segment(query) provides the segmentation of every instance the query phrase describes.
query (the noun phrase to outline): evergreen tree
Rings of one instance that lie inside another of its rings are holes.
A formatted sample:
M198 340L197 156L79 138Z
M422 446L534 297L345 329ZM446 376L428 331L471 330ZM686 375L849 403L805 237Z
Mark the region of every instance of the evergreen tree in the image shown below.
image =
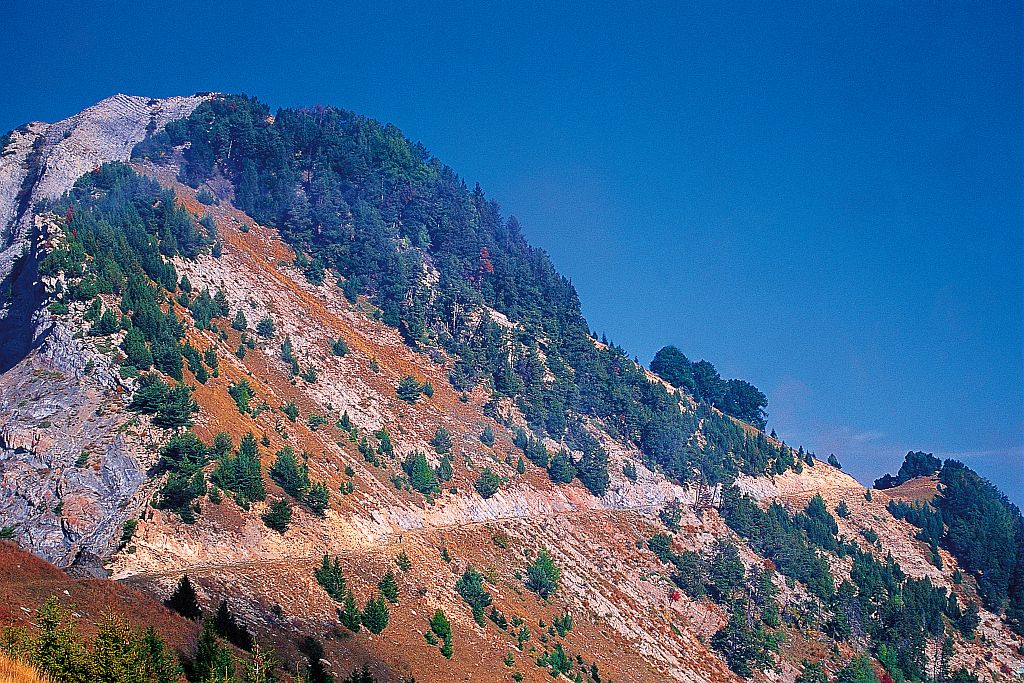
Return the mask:
M399 590L394 572L389 569L382 578L378 585L382 595L391 603L398 603Z
M246 317L241 309L239 309L232 321L231 326L233 329L244 332L248 326Z
M474 487L479 494L485 499L487 499L494 495L499 490L502 479L492 471L489 467L485 467L474 483Z
M450 482L453 476L453 471L452 462L450 456L444 455L440 460L436 470L437 479L441 482Z
M219 635L229 642L246 651L253 650L253 639L247 628L238 622L237 618L230 610L226 600L221 598L213 622L214 628Z
M323 558L321 567L315 571L315 577L318 583L322 586L329 596L336 601L341 602L345 599L346 580L342 571L340 563L340 558L336 557L332 561L329 556L325 553Z
M197 599L197 595L187 575L183 575L178 584L175 590L164 602L165 606L186 618L193 621L197 620L201 615L201 610Z
M535 559L527 568L526 587L537 593L541 598L546 599L556 591L561 573L559 568L555 564L552 557L546 549L541 549Z
M329 494L325 485L321 482L316 482L311 485L304 501L306 506L317 515L322 516L329 505Z
M304 463L300 464L292 447L286 445L276 453L276 459L270 469L270 476L287 493L294 498L302 498L310 484L308 473L308 468Z
M607 491L610 484L610 478L608 470L608 456L606 451L599 446L595 448L585 450L583 457L577 464L577 475L586 488L595 496L603 496Z
M268 527L283 534L287 529L290 524L292 517L292 507L285 499L278 499L271 503L267 512L262 515L262 519Z
M398 398L410 404L414 404L418 400L423 388L415 378L407 375L398 383L396 391Z
M345 594L342 608L338 608L338 613L339 621L348 629L353 632L359 632L362 624L362 614L359 609L352 590L348 589Z
M491 604L491 594L483 588L483 575L470 565L456 584L455 589L471 609L475 620L479 625L484 626L484 609Z
M567 450L561 448L551 460L548 469L549 476L553 482L560 484L568 484L575 478L576 472L573 462Z
M369 598L362 612L361 620L363 625L374 634L379 634L385 629L388 623L390 614L387 602L381 594L373 597Z
M273 336L275 331L275 327L273 319L268 315L260 319L257 324L256 331L258 335L264 338L269 338Z
M489 424L484 429L480 436L480 442L489 447L493 447L495 440L495 435Z
M213 621L206 619L203 624L192 665L193 675L197 681L230 681L234 675L235 665L230 649L218 639Z
M438 426L430 443L434 447L436 452L440 455L450 453L452 446L450 433L442 426Z
M418 451L415 451L407 456L403 463L403 469L408 476L412 487L417 491L424 494L428 494L437 491L438 487L436 475L433 469L429 465L424 454Z

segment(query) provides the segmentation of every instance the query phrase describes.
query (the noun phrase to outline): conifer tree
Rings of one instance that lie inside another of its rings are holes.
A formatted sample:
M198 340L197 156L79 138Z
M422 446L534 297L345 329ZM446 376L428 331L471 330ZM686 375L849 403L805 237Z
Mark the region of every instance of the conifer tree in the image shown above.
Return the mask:
M363 610L361 620L363 625L374 634L380 634L386 627L389 620L390 612L385 599L382 595L377 595L369 598Z
M390 568L382 578L378 585L382 595L391 603L397 603L399 594L399 590L394 572Z
M174 592L164 601L165 606L190 620L194 621L201 616L201 610L197 599L197 595L187 575L183 575L178 584Z

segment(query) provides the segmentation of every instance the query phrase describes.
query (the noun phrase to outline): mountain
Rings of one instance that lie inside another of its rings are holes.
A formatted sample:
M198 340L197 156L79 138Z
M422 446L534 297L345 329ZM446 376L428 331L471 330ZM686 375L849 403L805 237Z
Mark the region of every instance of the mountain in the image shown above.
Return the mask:
M493 201L392 126L332 107L272 111L253 97L202 94L164 100L116 96L58 124L31 123L4 136L0 164L4 256L0 380L0 533L64 570L167 599L186 576L205 615L226 609L215 630L238 645L240 626L280 659L282 675L357 680L547 680L551 675L593 681L868 680L1011 680L1024 666L1020 634L1024 535L1019 511L964 466L911 454L901 472L868 491L840 469L763 432L767 401L757 388L666 346L647 370L617 346L590 333L574 288ZM241 650L219 649L201 634L195 642L168 637L194 679L213 660L252 662Z

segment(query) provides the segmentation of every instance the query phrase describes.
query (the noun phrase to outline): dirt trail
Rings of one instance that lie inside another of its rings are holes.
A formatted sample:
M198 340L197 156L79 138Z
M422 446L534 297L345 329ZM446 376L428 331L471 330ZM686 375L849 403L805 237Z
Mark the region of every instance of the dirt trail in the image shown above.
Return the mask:
M474 528L502 522L529 521L540 521L550 519L587 516L613 516L631 514L654 514L654 508L647 506L609 509L580 509L553 513L496 517L484 520L445 525L432 526L388 534L384 539L378 538L363 544L332 547L325 550L328 554L343 556L357 555L372 550L376 552L397 551L404 547L405 537L426 537L452 530ZM115 578L126 583L164 577L171 577L183 574L201 575L227 569L255 569L266 567L305 565L322 561L323 553L300 555L287 558L267 558L216 563L187 565L168 570L139 572Z

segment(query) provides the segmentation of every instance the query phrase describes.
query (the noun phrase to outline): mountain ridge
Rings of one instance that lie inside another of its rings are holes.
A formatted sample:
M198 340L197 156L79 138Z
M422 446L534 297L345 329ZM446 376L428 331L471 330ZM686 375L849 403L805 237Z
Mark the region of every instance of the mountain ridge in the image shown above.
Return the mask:
M6 492L3 525L36 552L81 570L106 564L117 577L164 597L183 573L193 576L205 603L229 595L248 624L292 658L300 658L290 628L319 635L332 657L370 663L385 677L400 671L443 681L458 675L510 676L501 658L507 647L521 676L542 681L565 646L618 680L735 680L728 667L749 667L757 680L795 680L803 652L812 652L834 674L859 650L885 659L887 641L861 640L858 649L797 627L806 603L841 611L780 572L728 523L735 511L718 511L725 489L753 494L780 523L802 525L820 497L835 528L831 552L808 541L818 527L795 531L802 551L827 560L831 581L852 575L847 542L868 556L896 557L905 571L970 600L975 593L953 579L956 557L941 549L942 568L932 564L914 526L886 511L886 492L869 492L840 470L793 449L675 389L588 333L558 338L575 321L573 297L550 308L560 313L540 322L529 297L488 284L489 269L515 274L503 250L510 244L560 292L544 261L532 261L477 189L476 209L507 242L463 245L461 266L438 266L458 253L428 252L410 297L389 293L387 277L356 285L361 271L327 271L328 246L311 244L318 230L336 229L340 240L358 237L355 215L371 226L390 209L363 208L365 179L309 202L333 200L338 223L305 223L290 204L280 229L261 223L235 206L281 195L259 189L266 179L200 148L219 116L250 106L244 98L216 97L196 103L189 123L153 131L134 152L132 166L89 167L64 199L45 201L31 216L44 272L38 280L45 296L33 312L50 326L41 344L0 376L0 485ZM735 544L748 581L770 564L781 623L766 614L748 634L730 620L740 602L679 594L683 562L716 549L719 541ZM365 633L338 637L337 609L313 577L321 554L338 554L361 603L401 547L415 563L398 577L403 595L384 640ZM329 504L319 512L270 477L266 501L207 485L248 430L262 471L292 445L309 482L326 484ZM473 565L495 571L487 585L504 612L550 623L563 609L573 613L576 630L529 641L535 652L520 650L502 628L469 619L455 579ZM995 614L982 611L988 646L944 626L956 643L952 663L999 676L1020 665L1020 642ZM182 328L157 374L131 364L167 341L124 296L131 258L139 258L161 314ZM83 242L84 269L76 271L75 242L106 228L89 217L122 220L126 234L136 222L117 204L131 197L136 212L179 207L141 220L153 239L134 242L113 267L102 242ZM148 413L129 409L150 378L173 387L187 384L197 407L167 431ZM551 552L565 582L553 602L531 596L520 575L542 549ZM444 609L459 633L453 660L440 656L419 633L433 609ZM198 469L167 472L174 434L195 433L213 452ZM417 231L380 221L390 240L374 257L409 259ZM724 661L718 638L768 638L751 661ZM168 504L169 483L180 474L203 480L204 492L181 504ZM260 520L277 500L293 501L292 526L279 534ZM314 109L249 119L256 128L335 113ZM417 454L437 478L447 457L450 478L419 491ZM655 430L640 405L683 416ZM297 198L314 187L316 172L296 172ZM487 323L491 293L512 318ZM489 496L476 487L486 470L503 479ZM390 128L365 124L368 131L404 151ZM555 386L587 393L586 402L571 396L558 408ZM458 192L458 184L431 160L442 187ZM210 167L210 175L197 179L186 152ZM419 387L410 402L400 391L408 377ZM422 187L396 190L409 207ZM439 284L459 271L468 287ZM563 354L586 366L560 370ZM144 329L143 347L131 346L128 336ZM228 451L215 451L220 433L229 436ZM438 209L434 217L458 216L458 210ZM565 339L591 348L562 349ZM919 653L933 669L941 658Z

